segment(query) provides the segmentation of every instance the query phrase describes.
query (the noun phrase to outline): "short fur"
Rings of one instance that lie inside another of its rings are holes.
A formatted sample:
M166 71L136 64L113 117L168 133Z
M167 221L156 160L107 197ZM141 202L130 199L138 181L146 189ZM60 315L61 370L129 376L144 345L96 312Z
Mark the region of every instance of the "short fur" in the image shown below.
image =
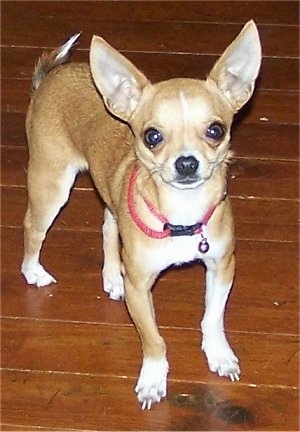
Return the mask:
M160 272L171 265L202 259L206 266L206 309L202 324L203 338L202 347L207 357L210 370L237 381L240 372L237 358L228 344L223 327L225 305L234 278L234 225L229 199L225 197L227 164L230 157L230 129L234 114L251 98L261 62L261 48L255 23L250 20L216 63L206 81L190 79L175 79L153 84L128 60L100 37L93 36L90 52L90 64L65 63L79 34L75 35L61 47L49 54L44 54L37 64L33 79L33 92L26 120L26 127L29 149L28 180L28 207L24 222L24 240L25 248L22 271L28 283L41 287L57 281L39 263L40 250L48 229L61 208L67 201L77 173L89 169L94 182L106 205L103 232L104 261L103 274L104 289L113 299L118 300L124 297L130 314L140 335L143 349L143 362L136 390L143 408L149 407L166 395L168 366L165 343L156 325L151 289ZM173 225L192 225L201 220L211 207L215 209L202 234L157 239L149 237L140 230L128 212L128 182L134 167L139 170L134 194L136 211L145 224L155 230L162 230L161 222L151 213L145 204L144 197ZM161 139L153 145L146 140L149 129L154 129ZM205 233L210 246L206 253L199 252L199 243ZM119 235L122 241L120 253Z

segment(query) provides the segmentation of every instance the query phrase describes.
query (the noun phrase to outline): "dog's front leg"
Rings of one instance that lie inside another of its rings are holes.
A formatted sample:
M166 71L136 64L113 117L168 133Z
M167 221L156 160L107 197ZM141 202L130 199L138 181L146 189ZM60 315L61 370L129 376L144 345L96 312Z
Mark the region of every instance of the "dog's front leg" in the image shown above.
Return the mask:
M149 275L139 269L128 266L128 262L124 259L126 271L125 276L125 300L132 319L138 331L142 343L143 357L143 362L137 384L135 390L142 405L142 409L146 408L150 409L153 403L160 402L161 398L166 396L168 367L168 363L166 357L166 348L165 343L158 330L156 323L152 299L151 289L157 275Z
M205 261L207 270L206 277L206 291L205 302L206 310L201 324L203 336L202 348L206 355L210 370L219 374L219 376L228 376L232 381L239 380L239 375L240 371L237 358L230 347L224 332L224 315L226 303L233 282L235 267L235 259L234 255L231 251L221 259L217 260L210 259Z

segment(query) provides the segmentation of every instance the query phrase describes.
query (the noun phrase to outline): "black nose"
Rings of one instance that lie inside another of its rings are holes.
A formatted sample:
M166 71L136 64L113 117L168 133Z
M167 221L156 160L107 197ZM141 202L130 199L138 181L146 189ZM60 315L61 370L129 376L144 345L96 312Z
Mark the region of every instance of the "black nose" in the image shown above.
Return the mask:
M197 170L199 163L195 157L194 156L190 156L186 157L182 156L176 160L175 165L177 172L182 175L186 176L194 174Z

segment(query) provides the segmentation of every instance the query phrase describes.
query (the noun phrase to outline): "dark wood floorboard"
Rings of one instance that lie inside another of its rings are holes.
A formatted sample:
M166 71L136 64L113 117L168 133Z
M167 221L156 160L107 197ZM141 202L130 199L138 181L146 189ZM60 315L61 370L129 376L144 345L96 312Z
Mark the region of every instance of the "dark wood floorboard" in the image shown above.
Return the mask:
M37 7L35 3L31 1L24 1L22 10L16 7L15 2L5 2L2 7L2 10L5 15L18 15L44 17L56 17L61 15L67 18L76 18L82 20L95 20L97 19L118 21L160 21L164 22L175 21L181 21L208 23L237 23L242 24L247 20L252 18L260 24L272 24L298 25L298 20L299 6L297 1L268 1L268 8L263 1L259 2L231 1L211 1L190 1L187 8L185 2L179 2L175 5L172 3L164 1L148 2L146 6L144 1L136 2L134 8L131 1L125 1L119 2L117 6L112 7L110 2L95 2L88 4L84 1L78 1L75 8L72 3L62 2L55 3L48 1L44 1Z
M193 54L164 53L132 52L127 51L126 54L130 60L141 67L146 75L154 82L171 78L181 77L187 75L191 78L204 78L208 73L218 56L209 54L207 55L199 53ZM262 66L262 74L259 80L260 88L265 89L292 90L298 90L299 86L298 67L298 62L297 58L286 58L266 57ZM10 47L4 47L2 50L2 78L9 79L18 79L22 80L31 79L33 65L34 65L42 50L37 48L15 48L15 56L10 56ZM77 50L71 58L75 61L88 61L88 49L82 49L80 44ZM285 80L288 73L289 81Z
M299 3L295 1L222 1L162 2L4 1L2 5L1 40L2 93L1 104L1 292L2 330L1 427L3 431L182 430L299 430L299 359L298 355L299 275L298 219L299 209ZM30 81L35 62L42 49L57 46L72 33L82 30L82 36L72 61L87 61L90 37L97 33L105 38L141 68L153 82L179 76L204 79L216 59L239 31L244 22L252 18L258 23L263 47L263 63L254 98L236 118L232 133L232 148L236 155L229 171L229 191L235 215L237 244L237 269L235 283L227 308L226 332L241 361L241 382L232 383L209 372L200 345L199 323L203 313L204 267L198 264L168 270L161 275L154 287L154 298L159 326L167 342L171 367L168 398L150 411L142 412L133 391L141 359L139 340L123 302L110 301L102 290L101 268L103 261L101 238L103 207L88 174L80 175L67 205L53 224L42 253L43 264L59 279L57 284L40 290L27 286L19 272L22 255L22 222L26 206L26 169L28 156L24 128L25 116L30 94Z
M81 46L87 48L90 41L89 34L97 34L101 28L101 35L119 50L149 52L171 52L213 54L220 54L240 31L241 24L220 23L219 27L222 37L216 38L216 24L203 22L168 22L167 27L165 22L157 21L155 25L155 31L153 31L153 21L111 21L98 19L86 20L81 16L76 19L62 16L44 17L29 16L22 14L13 15L5 14L5 7L3 13L4 18L2 25L2 45L7 46L15 45L20 46L24 45L32 47L54 47L58 45L68 36L82 30ZM265 56L297 57L299 47L297 26L266 25L259 25ZM40 25L40 32L32 32L31 29L36 27ZM127 36L120 38L122 34Z
M2 320L2 327L5 335L2 339L3 354L2 359L3 367L16 370L53 371L110 376L114 370L118 372L112 375L136 377L140 362L140 344L138 336L133 326L121 326L91 323L59 321L18 319L7 318ZM237 384L243 386L247 384L268 385L271 381L273 386L294 387L298 384L297 373L299 357L294 353L297 349L297 340L295 336L285 335L284 339L281 335L252 334L250 346L248 333L237 332L228 334L233 346L237 346L237 354L246 360L242 361L243 371L243 382ZM178 328L162 328L161 332L169 347L168 352L169 358L172 365L169 376L169 380L195 382L210 381L224 383L224 378L212 378L203 355L199 356L199 334L197 330L180 328L181 339L178 339ZM52 349L47 356L42 355L50 345ZM277 356L270 356L270 348L277 351ZM255 358L248 355L255 348L257 352ZM91 357L85 354L91 352ZM288 380L286 370L289 371Z
M41 430L52 428L59 430L70 429L70 425L82 425L81 430L164 430L169 431L196 430L290 430L291 419L288 413L297 412L297 391L291 387L245 386L236 386L231 390L228 384L177 382L170 382L169 397L164 404L159 404L154 411L144 411L141 416L140 408L135 400L129 400L128 396L136 380L129 377L108 377L101 375L62 373L48 373L36 371L6 370L3 377L3 383L12 390L6 397L6 403L11 407L5 420L11 428L5 430L15 430L14 425L20 426L18 430L24 430L20 424L20 411L27 413L22 419L25 430L33 430L28 425L43 425ZM224 424L224 418L228 412L233 420L228 424ZM17 398L19 403L17 408L14 403ZM99 429L99 418L101 426Z

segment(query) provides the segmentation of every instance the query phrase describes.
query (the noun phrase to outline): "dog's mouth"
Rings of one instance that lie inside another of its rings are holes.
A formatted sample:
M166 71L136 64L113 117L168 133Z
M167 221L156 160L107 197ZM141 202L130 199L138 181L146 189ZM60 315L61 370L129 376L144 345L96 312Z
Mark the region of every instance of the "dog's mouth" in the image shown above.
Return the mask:
M179 176L173 181L176 183L183 185L183 186L187 185L192 185L199 182L200 180L201 179L197 176L190 176L180 177Z
M178 189L194 189L198 187L205 182L205 179L201 178L197 176L189 177L191 176L187 176L185 177L177 177L174 179L170 181L165 181L167 180L163 179L165 182Z
M209 180L214 173L216 168L220 165L218 164L210 164L204 172L197 172L191 175L182 175L178 174L171 180L167 181L169 184L179 189L194 189L205 183L208 179Z

